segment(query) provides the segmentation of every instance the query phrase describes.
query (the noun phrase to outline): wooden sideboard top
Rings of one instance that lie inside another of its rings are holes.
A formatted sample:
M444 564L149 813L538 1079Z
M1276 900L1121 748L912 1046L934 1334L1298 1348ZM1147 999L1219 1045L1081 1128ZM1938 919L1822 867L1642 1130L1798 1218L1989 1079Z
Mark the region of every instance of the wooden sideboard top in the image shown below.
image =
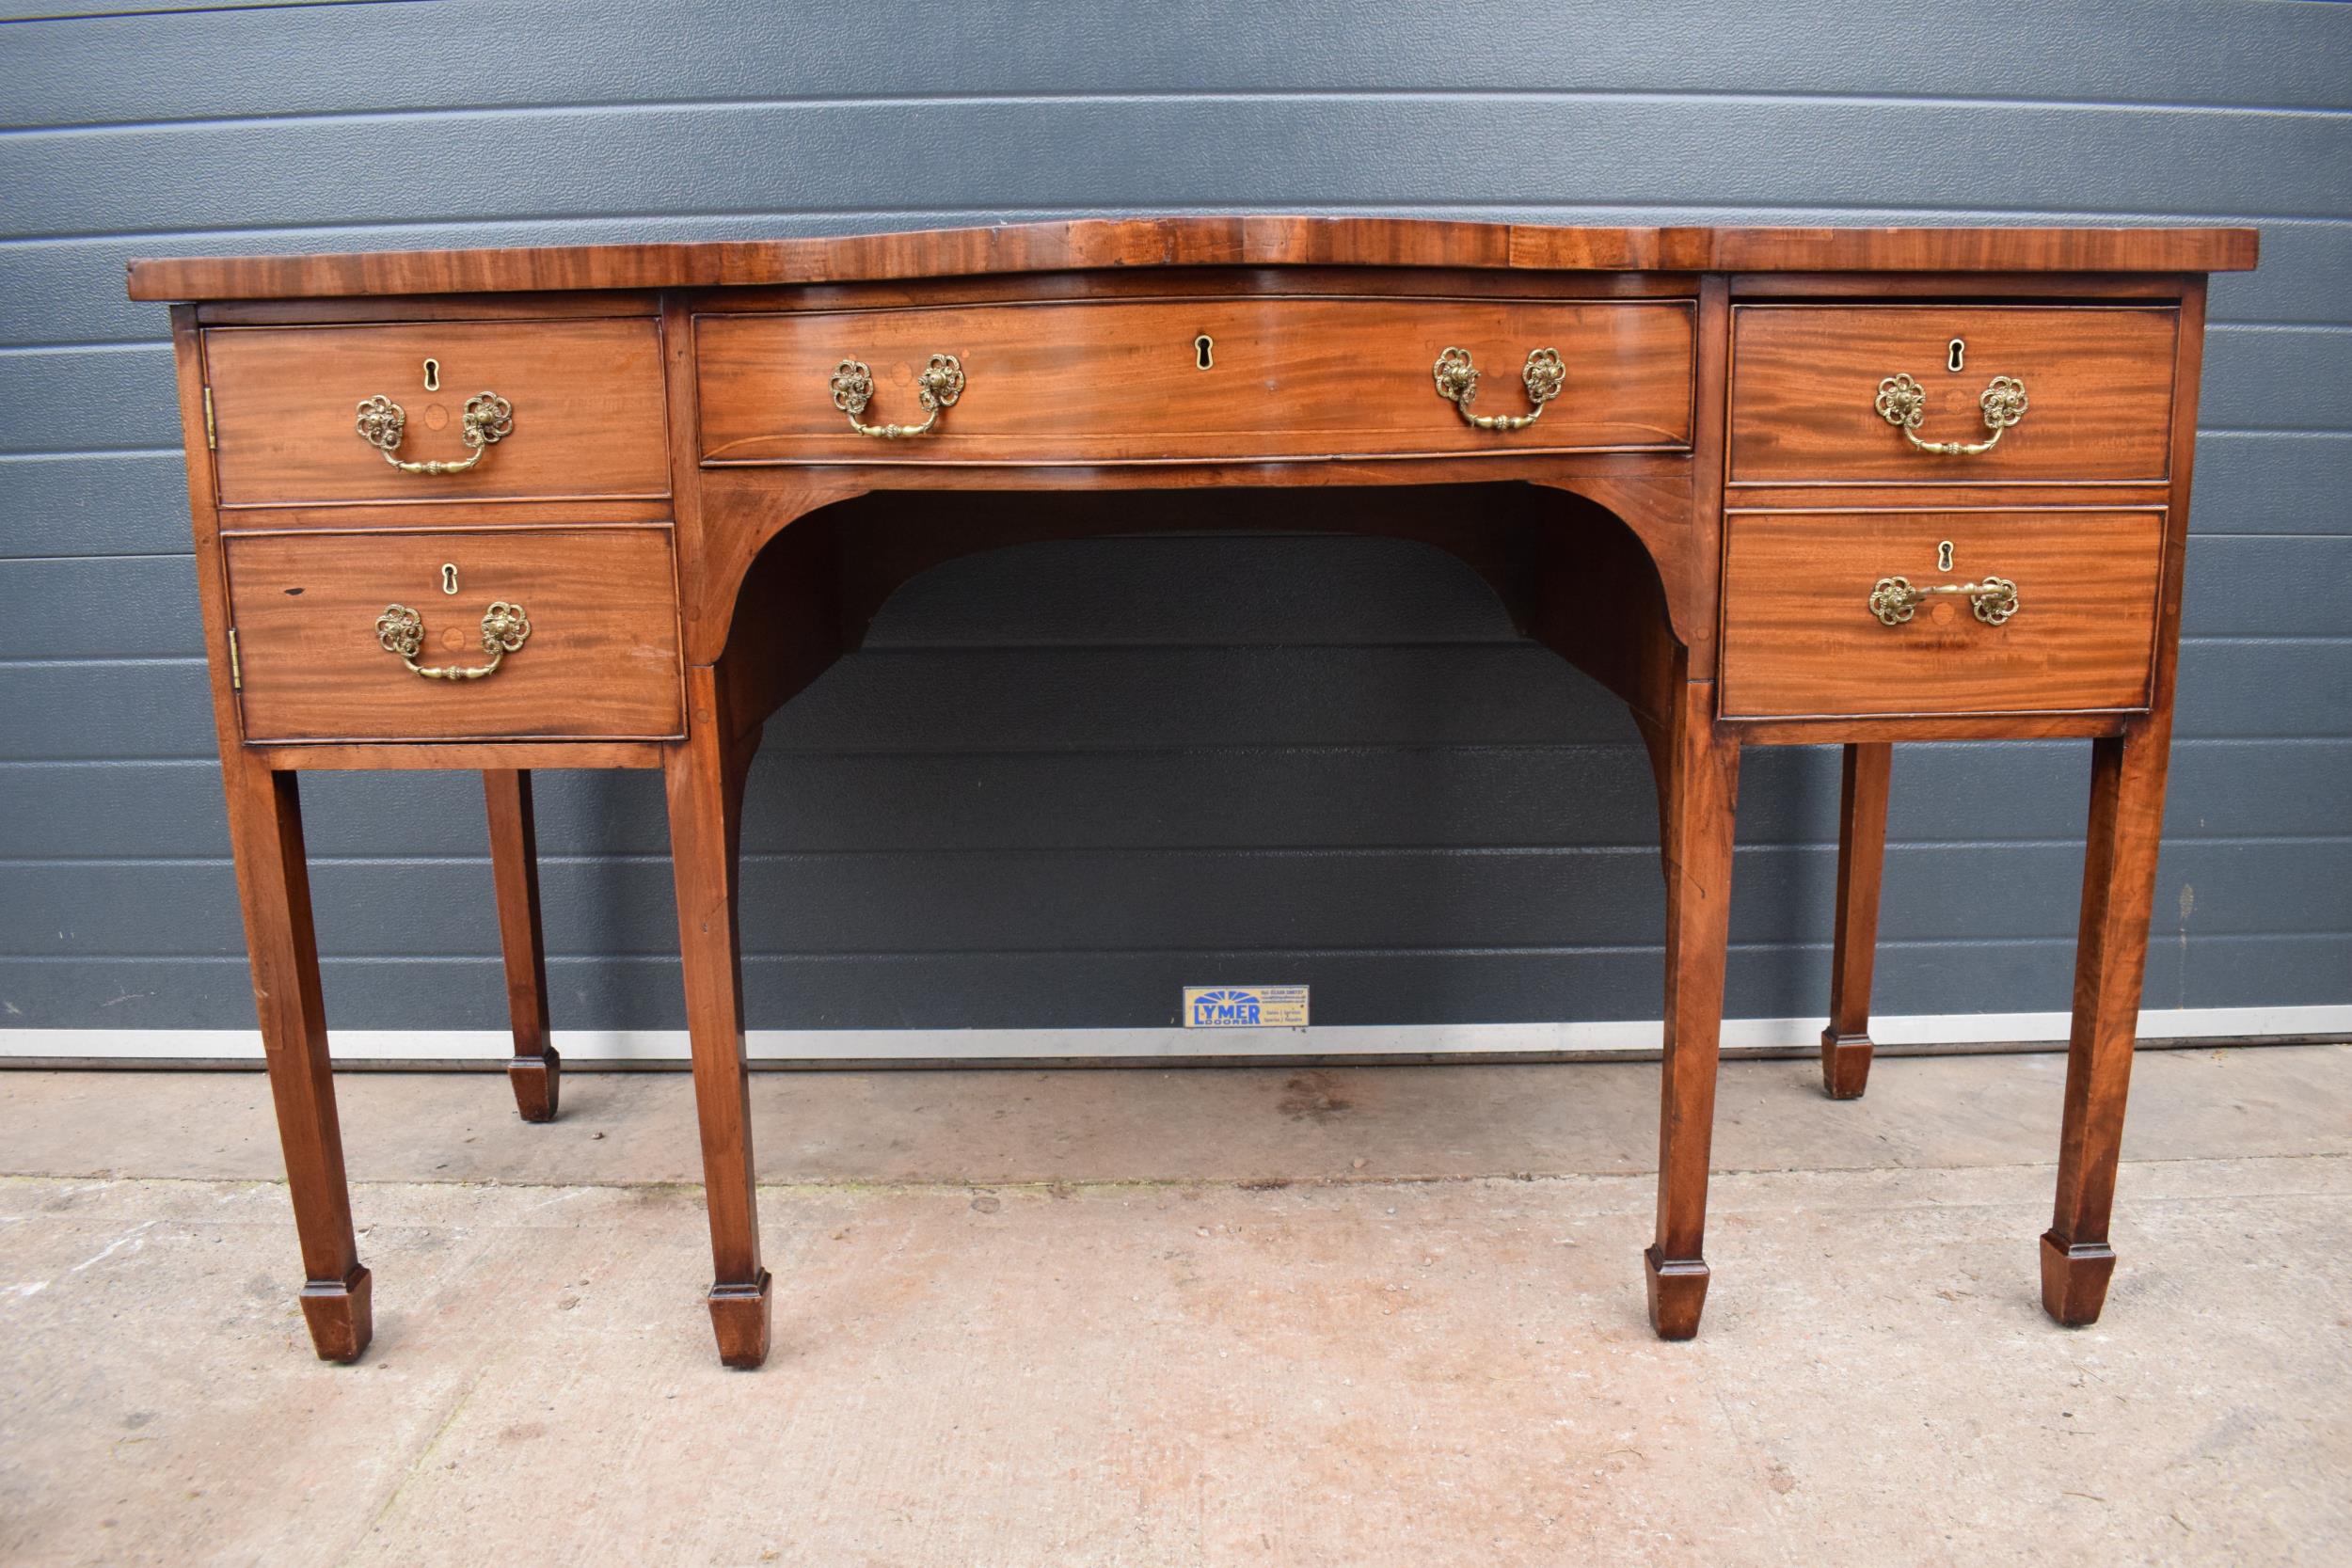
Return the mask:
M903 233L754 241L130 261L128 292L133 299L174 301L803 284L1095 269L1200 266L1373 266L1577 271L1754 272L2044 272L2203 273L2254 268L2260 235L2249 228L1583 228L1387 217L1200 216L1061 221Z

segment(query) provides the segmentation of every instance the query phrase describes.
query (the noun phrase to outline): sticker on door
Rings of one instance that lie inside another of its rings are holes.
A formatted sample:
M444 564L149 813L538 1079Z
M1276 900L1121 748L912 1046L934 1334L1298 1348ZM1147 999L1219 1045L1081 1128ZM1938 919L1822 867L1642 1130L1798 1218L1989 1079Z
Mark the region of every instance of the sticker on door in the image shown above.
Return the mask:
M1306 1027L1309 1022L1309 986L1231 986L1184 988L1183 993L1184 1028Z

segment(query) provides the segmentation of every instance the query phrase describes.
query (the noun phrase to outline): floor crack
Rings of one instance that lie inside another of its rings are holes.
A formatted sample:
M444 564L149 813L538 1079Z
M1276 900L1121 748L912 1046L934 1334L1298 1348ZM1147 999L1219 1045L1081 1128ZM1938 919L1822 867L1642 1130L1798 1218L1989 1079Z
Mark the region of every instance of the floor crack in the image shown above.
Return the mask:
M478 1371L460 1391L415 1460L403 1473L381 1506L373 1513L349 1547L338 1557L338 1563L350 1562L371 1536L376 1532L393 1511L413 1481L421 1475L482 1383L484 1374Z

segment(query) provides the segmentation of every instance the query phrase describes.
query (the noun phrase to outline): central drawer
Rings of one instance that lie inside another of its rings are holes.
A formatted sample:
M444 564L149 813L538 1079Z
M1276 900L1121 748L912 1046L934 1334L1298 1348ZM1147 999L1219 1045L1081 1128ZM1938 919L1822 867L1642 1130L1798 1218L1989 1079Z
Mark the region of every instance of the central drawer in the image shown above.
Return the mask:
M1126 464L1614 451L1688 451L1692 433L1693 309L1690 302L1283 297L1054 303L707 315L695 319L704 463ZM1451 349L1466 356L1478 379L1469 414L1515 420L1542 410L1520 428L1477 428L1438 389L1438 360ZM925 434L905 433L930 415L917 379L949 356L961 378ZM1556 354L1555 398L1537 405L1526 388L1532 353L1540 387ZM836 396L844 365L863 366L871 397ZM898 436L861 436L851 421L900 429Z
M671 738L683 732L682 679L670 531L666 527L620 526L489 531L386 531L230 535L224 544L245 737L250 741Z

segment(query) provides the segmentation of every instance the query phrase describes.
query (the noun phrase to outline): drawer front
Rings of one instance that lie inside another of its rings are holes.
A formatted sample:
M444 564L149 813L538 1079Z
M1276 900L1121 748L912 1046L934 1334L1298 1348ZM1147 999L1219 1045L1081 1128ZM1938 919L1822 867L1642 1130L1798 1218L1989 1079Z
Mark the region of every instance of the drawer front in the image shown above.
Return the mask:
M1722 713L1736 718L2137 709L2149 703L2165 521L2161 509L2074 512L1734 513L1728 519L1723 601ZM2001 581L2014 585L2014 610L2002 619L2002 594L1927 594L1906 608L1900 588L1878 589L1892 578L1916 591Z
M714 463L1136 463L1612 450L1687 450L1691 438L1693 315L1690 303L1286 298L1102 302L702 316L695 321L704 460ZM891 439L859 436L829 386L845 359L868 367L873 397L859 418L869 426L923 422L916 378L935 355L955 356L964 377L960 393L926 435ZM1524 381L1531 350L1557 350L1559 392L1524 429L1475 429L1438 389L1435 366L1447 349L1464 350L1480 376L1470 411L1481 417L1524 417L1533 407Z
M668 491L663 386L658 327L649 318L208 328L202 341L215 420L219 499L226 506L365 501L434 502L492 499L654 498ZM401 434L391 455L410 464L474 462L462 472L404 473L358 430L360 404L380 396L401 410ZM475 448L464 440L469 400L486 391L506 402L506 433ZM428 360L437 390L426 389Z
M2168 477L2177 311L2170 308L1758 306L1735 309L1729 478L1736 483L1850 483L1947 484L2010 482L2161 482ZM1985 400L1998 377L2023 386L2024 407L2013 424L1990 429ZM1883 392L1898 418L1915 405L1918 422L1906 433L1879 409ZM1938 446L1992 446L1977 452L1924 451L1915 442ZM1905 375L1918 390L1882 388Z
M250 741L538 738L661 738L682 734L682 689L670 531L655 526L488 531L247 534L225 541L231 621L236 630L245 736ZM384 644L402 641L388 614L396 607L414 612L419 623L409 661ZM517 637L512 620L485 624L494 604L517 607L529 629ZM474 678L429 678L411 672L409 662L428 671L495 670ZM485 626L502 633L512 651L485 647Z

